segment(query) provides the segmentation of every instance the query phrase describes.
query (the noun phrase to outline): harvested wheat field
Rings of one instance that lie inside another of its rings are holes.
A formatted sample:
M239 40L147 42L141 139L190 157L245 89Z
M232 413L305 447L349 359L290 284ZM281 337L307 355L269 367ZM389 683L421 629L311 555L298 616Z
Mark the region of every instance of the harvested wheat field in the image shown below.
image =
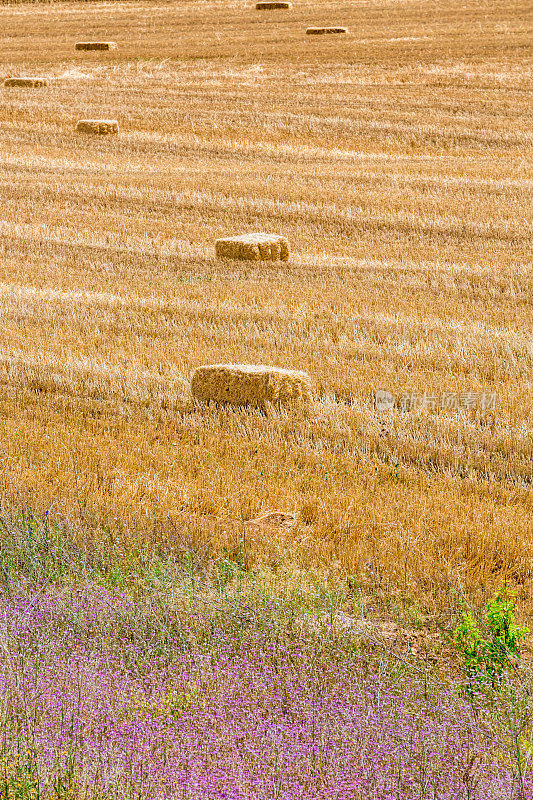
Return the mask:
M525 614L533 613L533 286L531 258L531 84L525 4L496 0L375 0L371 2L294 2L290 15L260 15L240 1L13 4L0 7L1 74L44 74L50 82L45 94L0 90L0 376L1 454L5 507L21 502L65 521L79 538L111 537L118 547L218 553L241 540L244 522L275 510L296 516L295 526L248 531L246 559L250 567L320 574L341 582L357 574L360 585L400 594L412 592L437 611L454 575L468 592L483 595L506 578L517 587ZM310 374L317 395L311 406L262 409L198 404L190 394L190 375L203 364L269 364ZM217 237L259 231L282 235L291 245L289 262L219 261L213 250ZM372 396L379 390L435 396L456 393L464 407L376 411ZM79 137L73 127L81 118L121 119L120 137ZM72 45L80 39L120 42L110 53L77 52ZM306 27L343 25L350 33L311 43ZM468 394L497 393L495 408L480 409Z
M533 800L533 386L532 141L530 29L525 3L499 0L293 0L290 10L259 11L254 0L137 0L133 2L57 2L0 4L0 800ZM8 85L15 76L44 76L43 89ZM108 49L76 49L82 43L117 43ZM343 30L343 35L306 35L312 31Z

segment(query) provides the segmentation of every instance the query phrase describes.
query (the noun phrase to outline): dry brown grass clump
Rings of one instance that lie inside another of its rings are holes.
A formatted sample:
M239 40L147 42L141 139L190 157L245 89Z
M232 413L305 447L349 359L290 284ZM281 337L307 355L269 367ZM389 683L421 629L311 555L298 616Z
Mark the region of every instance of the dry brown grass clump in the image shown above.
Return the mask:
M119 130L118 121L114 120L83 119L78 121L76 124L76 132L101 135L114 134L118 134Z
M311 35L334 34L338 34L347 33L347 28L343 27L329 26L324 27L308 27L306 30L306 34Z
M287 261L289 257L289 248L287 240L282 236L274 234L258 233L250 233L237 236L220 238L215 241L215 253L217 258L258 261L259 260L280 261Z
M311 399L310 377L305 372L260 365L238 364L218 364L198 367L192 375L191 386L193 396L200 400L241 405L263 406L268 403L281 404L297 400L307 401Z
M47 86L47 80L43 78L21 77L11 77L4 80L4 87L38 88Z
M116 49L117 45L115 41L87 41L85 42L77 42L75 45L75 49L81 51L107 51Z

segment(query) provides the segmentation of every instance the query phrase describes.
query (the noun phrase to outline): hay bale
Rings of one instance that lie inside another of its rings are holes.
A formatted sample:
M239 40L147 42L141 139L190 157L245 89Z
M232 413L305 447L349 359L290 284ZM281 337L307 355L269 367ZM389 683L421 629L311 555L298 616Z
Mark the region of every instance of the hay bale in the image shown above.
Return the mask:
M91 120L87 119L78 121L76 125L76 131L84 133L105 135L108 134L118 134L119 130L119 126L117 120Z
M43 78L25 77L27 78L19 77L11 77L4 80L4 87L13 87L36 88L44 87L48 85L47 80Z
M311 27L306 29L306 34L311 35L334 34L338 34L347 33L348 29L344 27Z
M287 261L289 256L289 249L287 240L283 237L275 234L268 234L260 232L222 238L215 240L215 254L217 258L225 258L243 260L280 260Z
M117 48L116 42L110 41L94 41L90 42L76 42L75 47L76 50L85 51L106 51L113 50Z
M284 9L288 9L292 6L290 2L272 1L266 1L262 2L257 2L255 6L256 10L267 10Z
M218 364L198 367L194 372L191 381L191 388L193 396L200 400L237 405L246 405L261 406L268 402L273 403L285 403L298 400L307 401L311 399L310 377L304 372L262 365L232 364Z

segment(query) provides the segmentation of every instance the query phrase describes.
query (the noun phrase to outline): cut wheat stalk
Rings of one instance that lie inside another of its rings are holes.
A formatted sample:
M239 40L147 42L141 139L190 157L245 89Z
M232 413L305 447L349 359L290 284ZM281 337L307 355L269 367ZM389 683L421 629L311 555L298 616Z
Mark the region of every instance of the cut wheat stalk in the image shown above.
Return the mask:
M219 238L215 242L215 253L217 258L222 258L242 260L257 260L287 261L289 256L289 248L287 240L283 237L276 234L269 234L259 232L230 237Z
M298 400L310 401L311 397L311 384L309 375L305 372L280 368L264 365L232 364L217 364L198 367L194 372L191 379L191 390L194 397L199 400L236 405L247 405L262 406L267 403L280 404Z

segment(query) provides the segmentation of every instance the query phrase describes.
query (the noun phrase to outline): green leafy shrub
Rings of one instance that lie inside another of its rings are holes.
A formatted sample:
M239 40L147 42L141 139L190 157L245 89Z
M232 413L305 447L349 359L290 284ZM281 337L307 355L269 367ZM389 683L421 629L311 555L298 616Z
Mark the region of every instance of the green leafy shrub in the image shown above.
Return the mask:
M529 632L528 628L517 626L514 619L516 595L504 585L487 603L484 620L479 621L470 610L463 614L463 619L454 632L454 641L456 648L463 656L470 687L480 683L485 679L489 680L492 688L496 688L506 667L512 665L519 655L519 646Z

